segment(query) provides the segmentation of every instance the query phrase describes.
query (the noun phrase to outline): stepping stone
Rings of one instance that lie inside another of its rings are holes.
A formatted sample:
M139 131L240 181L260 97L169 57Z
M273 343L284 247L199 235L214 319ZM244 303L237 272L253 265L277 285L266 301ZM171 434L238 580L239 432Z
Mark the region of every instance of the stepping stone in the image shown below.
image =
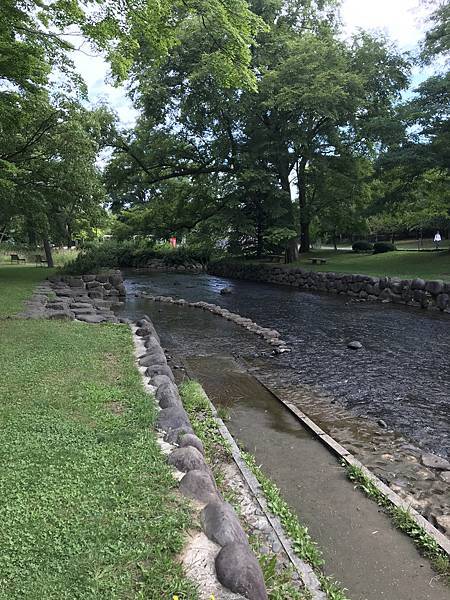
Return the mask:
M88 314L90 315L78 315L76 320L92 324L96 324L101 323L105 321L104 317L93 314Z

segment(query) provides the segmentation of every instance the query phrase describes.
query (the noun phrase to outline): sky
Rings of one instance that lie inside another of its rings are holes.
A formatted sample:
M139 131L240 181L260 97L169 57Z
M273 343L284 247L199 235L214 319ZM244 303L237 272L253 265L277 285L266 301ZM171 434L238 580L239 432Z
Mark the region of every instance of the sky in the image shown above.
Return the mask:
M342 18L346 34L350 35L359 28L383 31L404 51L414 51L418 44L422 40L426 26L425 18L429 10L425 8L420 0L343 0L341 11ZM75 52L73 56L77 69L87 83L91 102L106 100L111 107L116 111L123 127L132 127L137 115L123 88L116 88L107 83L108 69L107 65L101 57L90 56L81 52ZM412 75L412 88L429 75L429 70L416 68Z

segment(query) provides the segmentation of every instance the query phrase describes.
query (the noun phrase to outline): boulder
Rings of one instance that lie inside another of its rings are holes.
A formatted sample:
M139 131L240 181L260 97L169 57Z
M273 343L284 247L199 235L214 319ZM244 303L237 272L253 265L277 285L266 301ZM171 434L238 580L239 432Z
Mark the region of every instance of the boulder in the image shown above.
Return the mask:
M184 472L188 472L193 470L208 471L210 470L202 454L193 446L179 447L171 453L168 460L169 463L180 471Z
M217 500L209 503L202 511L200 515L200 520L204 531L207 537L222 547L228 544L237 543L248 547L248 542L247 537L240 523L232 506L228 503Z
M154 365L167 365L167 360L162 350L156 350L147 354L146 354L139 359L139 364L144 367L148 367Z
M161 410L157 417L156 424L157 428L161 429L165 431L173 430L185 427L189 428L191 431L191 427L188 416L184 409L181 407L169 407Z
M439 294L443 291L444 285L443 281L441 280L432 280L426 282L426 286L425 287L426 291L435 296Z
M101 323L107 320L104 316L95 314L84 314L80 315L77 315L77 320L80 321L92 324L96 324Z
M172 372L170 368L166 365L162 365L154 364L156 365L149 366L146 370L146 375L151 378L152 378L156 375L166 375L170 380L174 382L174 377Z
M229 287L225 287L221 289L220 292L221 295L227 295L232 294L232 289Z
M445 293L442 293L437 296L436 300L436 304L440 310L444 310L448 307L450 302L450 298L449 294Z
M194 434L187 433L180 437L179 442L180 447L186 447L191 446L196 448L202 454L204 454L204 449L202 441Z
M218 499L219 495L216 485L212 477L208 472L199 470L191 470L180 480L180 490L183 495L204 503L208 503Z
M171 383L160 385L157 390L155 396L161 408L167 408L173 406L183 406L177 389L175 385Z
M422 464L427 467L445 471L450 471L450 462L443 458L439 456L430 453L428 454L422 454L421 460Z
M165 375L155 375L151 380L151 384L155 386L156 387L158 387L163 384L168 383L172 383L171 379Z
M181 426L170 430L165 433L164 438L165 441L171 444L179 444L179 441L183 435L190 434L194 434L194 432L190 425L183 425Z
M358 341L352 341L347 344L347 347L354 350L360 349L364 346Z
M57 320L70 320L74 319L74 313L68 310L49 310L45 312L48 319Z
M412 280L411 286L412 290L424 290L426 285L426 281L420 278L414 278L416 279Z
M215 564L217 576L220 583L235 593L241 594L250 600L268 600L268 597L261 568L256 558L247 545L236 543L231 543L224 546L215 559Z

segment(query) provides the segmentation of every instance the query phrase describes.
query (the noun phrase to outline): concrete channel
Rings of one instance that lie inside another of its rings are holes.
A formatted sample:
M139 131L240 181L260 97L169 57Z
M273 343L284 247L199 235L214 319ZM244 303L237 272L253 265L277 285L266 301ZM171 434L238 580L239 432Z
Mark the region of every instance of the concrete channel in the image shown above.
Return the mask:
M436 575L426 560L421 557L409 538L394 528L389 519L376 504L354 489L334 456L291 414L273 398L269 391L230 357L187 357L186 361L191 371L202 384L215 405L225 407L229 412L228 428L237 441L256 456L257 461L282 490L283 495L308 529L323 551L327 573L341 582L352 600L378 600L382 598L390 600L441 600L450 598L450 590Z

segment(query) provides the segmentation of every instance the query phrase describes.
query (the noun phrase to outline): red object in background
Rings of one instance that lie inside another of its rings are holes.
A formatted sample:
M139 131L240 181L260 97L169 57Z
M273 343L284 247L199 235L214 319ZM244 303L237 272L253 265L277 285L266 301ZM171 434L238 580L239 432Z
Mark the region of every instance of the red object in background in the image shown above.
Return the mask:
M176 237L171 237L170 239L169 237L169 242L172 247L175 248L176 248L176 246L177 242Z

